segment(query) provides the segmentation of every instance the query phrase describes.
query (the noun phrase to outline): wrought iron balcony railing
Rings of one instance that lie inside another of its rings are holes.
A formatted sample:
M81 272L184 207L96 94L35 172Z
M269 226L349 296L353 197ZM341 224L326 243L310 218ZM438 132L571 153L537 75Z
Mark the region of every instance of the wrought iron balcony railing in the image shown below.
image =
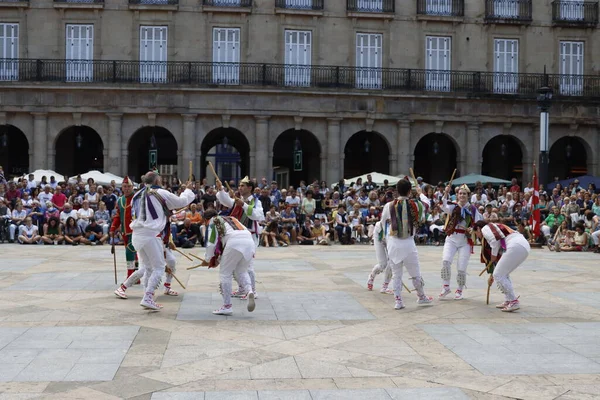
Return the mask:
M179 1L180 0L129 0L129 4L132 5L142 5L140 6L149 5L178 5ZM69 1L76 1L74 0L66 0ZM104 2L104 0L101 1Z
M464 16L464 0L417 0L417 14L421 15L442 16L451 16L460 17Z
M278 8L296 10L312 10L319 11L324 9L324 0L276 0L274 5Z
M554 24L566 25L589 26L596 26L598 23L598 1L580 1L558 0L552 2L552 18Z
M203 0L203 6L224 7L242 7L247 8L252 7L252 0Z
M361 12L384 13L395 13L395 0L347 0L347 11L354 12Z
M489 22L502 22L523 23L532 22L532 0L485 0L485 20Z
M54 83L137 84L172 85L197 87L236 86L243 85L255 87L308 88L328 90L362 90L424 94L431 92L451 96L481 97L498 96L532 99L536 98L538 89L543 86L553 87L556 98L573 97L600 99L600 76L531 74L407 69L367 68L340 66L321 66L239 63L110 61L101 60L93 61L37 60L33 59L0 59L0 87L17 83L40 82Z

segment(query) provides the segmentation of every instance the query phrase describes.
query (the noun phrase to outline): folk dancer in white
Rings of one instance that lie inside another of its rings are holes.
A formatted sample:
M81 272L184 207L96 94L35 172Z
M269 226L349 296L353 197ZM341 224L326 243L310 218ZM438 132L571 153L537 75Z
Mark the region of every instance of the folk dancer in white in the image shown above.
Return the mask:
M386 249L385 234L384 230L382 228L381 221L379 221L374 225L373 236L377 263L373 268L368 278L367 285L367 289L372 292L373 288L373 285L375 277L382 272L384 273L384 280L380 292L391 294L394 292L388 288L390 282L392 278L392 272L390 263L389 263Z
M139 272L141 277L147 273L147 282L145 286L145 294L140 304L142 307L158 310L162 307L154 301L154 294L160 283L166 265L165 252L165 243L170 232L169 215L171 214L170 210L183 208L194 200L195 195L192 191L193 183L188 182L184 191L178 196L162 188L162 181L158 172L150 171L143 178L145 186L134 195L132 202L133 221L130 225L133 231L132 236L132 243L138 254L141 267L139 271L130 276L128 280Z
M490 281L490 285L495 280L499 289L505 295L505 301L495 306L505 312L511 312L520 309L519 298L515 295L510 275L518 267L527 259L530 251L530 246L526 238L519 233L502 224L490 223L479 221L474 228L475 233L477 237L484 240L484 246L489 246L491 253L490 262L497 262Z
M257 249L261 231L259 223L265 219L261 201L260 203L253 195L254 189L254 183L246 176L239 184L238 189L241 198L233 199L227 191L223 190L223 186L220 180L216 178L217 199L221 205L223 205L231 210L230 216L238 219L241 224L247 228L251 235ZM248 271L254 296L257 298L256 287L256 277L254 269L254 258L252 258L248 267ZM248 294L242 286L241 282L238 282L239 286L238 290L232 293L233 297L238 297L247 300Z
M391 202L386 203L380 220L390 228L386 230L387 255L393 272L393 286L395 297L395 309L401 309L405 307L401 296L402 284L402 268L406 267L418 296L417 304L422 306L431 305L433 299L424 293L424 281L421 275L417 249L414 238L420 224L424 223L426 210L430 205L429 200L422 192L421 188L417 186L416 190L419 198L410 200L411 184L407 179L402 179L397 184L398 198Z
M256 307L248 270L249 265L255 254L256 246L248 229L235 218L230 216L217 216L216 210L212 209L205 212L204 218L207 225L208 238L206 246L204 266L208 264L209 268L213 268L220 264L220 282L222 291L223 303L220 309L212 312L217 315L233 315L231 300L232 292L232 279L235 272L243 291L248 294L247 311L252 312Z
M447 186L442 200L444 212L449 215L447 225L444 230L447 236L444 244L441 277L443 284L439 299L444 301L451 292L450 288L451 270L452 262L456 253L458 253L457 268L457 281L458 287L455 293L454 299L459 300L463 299L463 291L466 285L467 269L470 256L473 252L474 243L471 237L472 229L475 223L483 219L476 206L472 205L468 201L470 190L466 185L462 185L457 190L458 203L452 203L448 201L451 186Z

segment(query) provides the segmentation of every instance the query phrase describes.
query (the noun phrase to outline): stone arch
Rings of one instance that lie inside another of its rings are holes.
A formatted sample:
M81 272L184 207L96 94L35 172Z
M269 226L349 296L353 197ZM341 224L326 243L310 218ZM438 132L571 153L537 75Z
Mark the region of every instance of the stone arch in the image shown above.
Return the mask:
M311 132L307 130L302 130L288 129L277 136L273 145L273 167L275 176L279 178L278 174L281 174L281 187L286 187L290 185L297 187L302 180L309 184L315 180L320 180L321 166L321 145L317 137ZM296 165L298 160L296 160L297 151L301 152L300 165ZM295 166L301 166L301 170L295 170ZM288 179L284 179L286 175Z
M12 125L0 125L0 163L3 167L6 179L13 176L19 176L29 172L29 142L26 135L18 128Z
M371 172L377 172L385 174L390 174L390 164L389 159L391 152L390 144L384 135L376 131L368 132L363 130L354 134L349 138L344 147L344 170L343 177L348 178Z
M423 178L425 182L436 184L440 181L444 182L450 179L452 172L458 166L458 148L452 137L444 133L429 133L422 137L417 143L414 150L414 169L415 173ZM460 176L458 170L456 176Z
M549 152L549 174L548 178L550 182L557 176L560 180L582 175L590 174L594 174L589 167L590 162L593 158L591 148L587 142L582 138L577 136L563 136L553 143Z
M523 165L526 155L525 147L521 140L512 135L503 135L494 136L486 143L482 151L482 167L481 174L507 180L515 178L524 185L527 183L523 181Z
M237 183L249 173L250 145L245 135L240 131L234 128L225 128L222 127L211 130L204 138L201 145L201 177L207 177L209 182L213 182L214 178L208 167L208 161L212 162L221 181L232 180Z
M168 178L177 176L178 154L178 144L176 138L168 129L158 126L146 126L140 128L131 135L128 144L128 164L127 168L128 174L134 181L140 181L140 177L150 169L150 150L157 149L157 165L162 175Z
M102 138L98 132L89 126L82 125L80 126L71 126L64 129L55 137L55 170L63 175L70 176L85 173L91 170L104 171L104 144Z

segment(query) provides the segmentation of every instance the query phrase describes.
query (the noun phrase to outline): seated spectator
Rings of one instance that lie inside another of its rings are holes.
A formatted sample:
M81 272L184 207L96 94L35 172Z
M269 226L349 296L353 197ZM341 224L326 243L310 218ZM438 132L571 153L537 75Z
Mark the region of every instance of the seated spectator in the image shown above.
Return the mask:
M48 201L52 201L53 194L51 193L51 189L50 185L44 185L46 186L42 186L43 191L39 194L37 199L40 203L41 204L45 206L45 205Z
M22 194L20 190L18 190L15 183L11 181L8 184L8 189L5 193L4 197L6 201L8 201L9 208L13 208L13 210L16 206L17 201L21 199Z
M50 217L44 227L43 235L41 239L46 244L62 244L64 240L64 236L62 234L62 230L59 219L56 217Z
M493 222L498 220L499 218L497 214L493 212L493 205L488 203L485 207L485 212L483 213L483 217L484 221L489 222Z
M300 204L301 200L297 195L297 194L296 190L290 190L290 195L285 198L285 201L286 205L291 205L295 213L298 214L300 210L299 209ZM282 191L282 196L284 193L282 189Z
M91 217L88 224L86 226L84 232L84 236L80 239L81 243L88 245L103 245L108 239L108 234L103 234L103 230L101 226L97 223L94 217Z
M375 206L371 206L369 209L368 213L364 214L363 219L365 223L367 232L367 235L370 240L373 240L373 234L375 226L375 225L379 220L380 219L379 212Z
M509 206L505 203L500 206L500 209L497 214L499 222L506 225L511 225L514 223L514 219L513 215L509 210Z
M89 207L89 202L86 200L84 200L81 208L77 212L77 223L81 230L81 232L85 232L85 229L94 215L94 211Z
M355 205L358 205L359 207L360 212L363 213L367 212L369 208L370 202L369 196L367 195L367 191L363 188L361 188L357 199ZM355 206L354 209L356 209Z
M265 220L260 223L261 225L266 226L270 223L274 221L278 223L278 225L281 221L281 217L280 214L276 211L276 207L275 205L271 205L269 210L266 214L265 216Z
M314 198L313 197L313 191L311 190L307 190L305 195L306 197L302 200L301 207L301 214L303 214L305 219L312 219L315 213L316 207L316 202Z
M297 226L298 226L295 213L293 210L291 205L287 205L284 211L281 212L281 220L282 226L286 228L291 235L291 239L292 243L296 243Z
M265 248L271 246L276 247L280 244L279 235L279 230L277 221L271 221L261 233L261 242ZM280 242L284 244L286 243Z
M297 237L298 243L300 245L314 245L314 241L315 239L312 230L311 222L310 219L305 219L303 226L300 229L299 233Z
M329 245L329 241L327 237L327 233L325 227L320 219L316 218L312 227L312 231L313 237L318 245Z
M106 208L109 213L109 215L112 215L113 210L115 209L118 198L119 197L115 194L114 189L112 186L108 186L106 193L102 196L101 200L105 203Z
M57 186L53 195L51 201L56 208L60 211L62 211L64 207L64 205L67 201L67 199L66 195L62 192L62 188L61 186Z
M350 244L352 229L349 223L348 217L346 213L346 209L344 205L339 205L338 210L336 216L336 224L335 228L339 242L344 245Z
M291 234L288 229L285 226L280 228L281 232L279 236L279 241L284 243L281 245L284 247L290 246L291 242Z
M176 246L184 248L193 248L197 241L198 236L196 232L192 228L192 224L190 219L186 218L184 221L183 225L180 226L176 235L173 239Z
M78 188L74 188L68 201L71 205L73 210L77 211L81 208L84 198L82 192L81 194Z
M27 217L25 220L25 224L20 226L18 239L19 243L24 244L38 244L41 238L38 232L38 227L33 224L31 218Z
M65 222L64 236L65 242L74 246L79 245L80 242L83 236L81 230L77 224L75 218L71 217L68 217Z
M98 208L98 204L101 198L98 192L97 191L97 186L93 183L89 185L89 192L85 194L84 201L85 199L88 203L90 209L91 208L95 212Z
M429 231L433 236L434 243L437 247L440 245L440 234L443 233L444 222L442 218L443 216L440 207L436 205L428 216L427 218L427 222L429 226Z
M107 236L111 221L111 218L109 213L104 202L100 201L98 204L98 210L93 214L97 224L102 228L102 234Z
M8 208L6 200L2 197L0 197L0 241L5 242L3 241L9 240L9 229L11 217L11 212L10 208ZM1 183L0 186L1 188Z
M32 199L27 191L23 192L21 200L20 200L22 204L24 209L29 213L31 210L33 206L33 199Z
M534 243L535 239L532 233L530 228L527 224L526 222L522 221L517 225L517 231L522 234L529 243Z
M361 206L358 202L354 204L353 210L349 214L349 219L350 225L352 229L352 238L356 241L360 242L368 240L366 233L365 235L365 230L362 218Z
M60 218L60 209L56 208L53 202L50 201L46 203L46 210L44 214L44 220L49 222L50 218L56 217L57 219Z
M43 209L37 200L33 201L33 206L31 210L28 214L32 219L32 223L38 227L38 231L42 227L45 220Z
M20 201L16 203L16 206L12 212L11 221L9 228L9 243L14 243L15 239L15 233L19 228L19 232L21 226L25 224L25 220L27 217L27 211L24 210L22 205Z
M72 209L72 205L69 203L65 203L63 211L60 214L59 218L63 228L63 230L66 225L66 222L69 217L73 218L76 222L78 216L76 211Z

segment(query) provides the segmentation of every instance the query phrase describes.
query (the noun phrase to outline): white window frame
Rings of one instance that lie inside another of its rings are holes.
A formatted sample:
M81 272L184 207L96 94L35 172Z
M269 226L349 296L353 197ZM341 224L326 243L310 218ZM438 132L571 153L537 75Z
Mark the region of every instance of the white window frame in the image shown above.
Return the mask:
M494 15L495 17L512 19L513 18L518 18L519 14L519 0L494 0L493 5Z
M65 48L66 70L66 80L70 82L89 82L93 81L93 54L94 28L92 24L67 24L65 32Z
M577 96L583 94L584 82L584 57L585 43L582 41L561 41L559 45L560 63L560 94Z
M451 37L441 36L426 36L426 47L425 52L426 58L425 62L426 76L426 90L433 91L450 91L451 87Z
M0 23L0 39L1 43L0 54L0 81L15 81L19 79L19 23Z
M585 12L584 10L585 6L583 1L579 0L561 0L560 5L560 19L567 21L583 21L585 17Z
M140 83L165 83L167 80L167 57L168 35L168 26L142 25L140 29Z
M308 87L311 83L312 47L312 32L308 30L285 30L284 34L285 50L285 86L297 86Z
M494 41L494 93L517 93L519 81L518 74L519 46L518 39L495 38Z
M362 89L380 89L382 86L382 63L383 35L379 33L356 33L356 87Z
M240 82L240 46L241 28L213 27L213 81L215 84L238 85Z
M383 0L356 0L356 5L357 11L374 12L383 12Z
M313 0L285 0L285 4L286 8L293 9L312 9L313 5Z
M426 14L431 15L441 15L446 16L452 14L452 0L426 0Z

